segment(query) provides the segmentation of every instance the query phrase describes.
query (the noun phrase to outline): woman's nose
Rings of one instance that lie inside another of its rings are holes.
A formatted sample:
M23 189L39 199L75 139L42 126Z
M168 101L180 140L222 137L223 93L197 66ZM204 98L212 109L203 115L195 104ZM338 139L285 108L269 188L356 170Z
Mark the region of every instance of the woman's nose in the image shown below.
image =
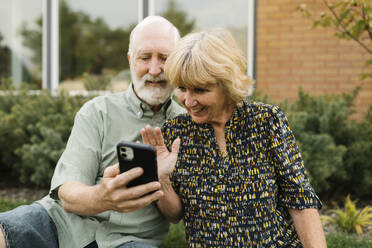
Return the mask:
M197 103L196 99L191 95L193 94L187 93L186 92L185 99L185 106L190 107L192 107L196 105Z

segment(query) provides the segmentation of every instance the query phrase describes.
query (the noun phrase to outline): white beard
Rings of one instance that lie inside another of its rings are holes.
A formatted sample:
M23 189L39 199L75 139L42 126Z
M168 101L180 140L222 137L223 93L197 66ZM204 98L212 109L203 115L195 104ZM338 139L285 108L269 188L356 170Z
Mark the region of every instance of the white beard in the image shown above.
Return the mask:
M135 72L131 69L131 76L135 92L139 98L148 104L152 106L156 106L164 103L170 96L173 91L173 87L168 81L164 86L160 87L154 87L150 85L145 85L146 81L158 82L159 81L166 81L165 76L163 71L158 77L154 77L147 73L141 79L137 79Z

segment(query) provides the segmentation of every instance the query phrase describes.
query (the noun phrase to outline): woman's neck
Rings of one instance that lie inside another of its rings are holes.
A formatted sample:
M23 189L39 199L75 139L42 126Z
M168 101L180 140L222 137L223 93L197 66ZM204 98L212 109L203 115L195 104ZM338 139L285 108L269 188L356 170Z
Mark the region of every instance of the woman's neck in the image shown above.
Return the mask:
M212 127L213 127L216 139L218 145L219 151L220 156L225 157L227 156L226 146L225 133L225 126L226 124L233 114L234 108L235 107L231 106L222 113L219 120L214 122L211 122Z
M211 121L210 123L215 130L217 129L221 129L223 130L226 124L231 117L234 111L235 107L231 105L229 105L216 119Z

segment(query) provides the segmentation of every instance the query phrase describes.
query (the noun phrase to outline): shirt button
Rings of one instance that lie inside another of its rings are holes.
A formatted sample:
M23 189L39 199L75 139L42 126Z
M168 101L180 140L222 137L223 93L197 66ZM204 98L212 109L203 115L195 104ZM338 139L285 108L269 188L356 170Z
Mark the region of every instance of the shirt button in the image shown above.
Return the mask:
M137 116L140 117L141 116L141 112L137 112Z

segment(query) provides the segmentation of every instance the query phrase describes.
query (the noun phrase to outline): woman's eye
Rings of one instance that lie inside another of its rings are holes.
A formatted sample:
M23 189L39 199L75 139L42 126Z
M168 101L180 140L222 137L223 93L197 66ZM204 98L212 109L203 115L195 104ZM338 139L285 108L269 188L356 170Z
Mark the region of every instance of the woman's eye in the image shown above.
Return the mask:
M207 89L200 88L196 88L193 90L197 93L204 93L208 91Z
M182 86L178 86L177 88L179 88L177 89L183 92L187 91L186 90L186 88Z

